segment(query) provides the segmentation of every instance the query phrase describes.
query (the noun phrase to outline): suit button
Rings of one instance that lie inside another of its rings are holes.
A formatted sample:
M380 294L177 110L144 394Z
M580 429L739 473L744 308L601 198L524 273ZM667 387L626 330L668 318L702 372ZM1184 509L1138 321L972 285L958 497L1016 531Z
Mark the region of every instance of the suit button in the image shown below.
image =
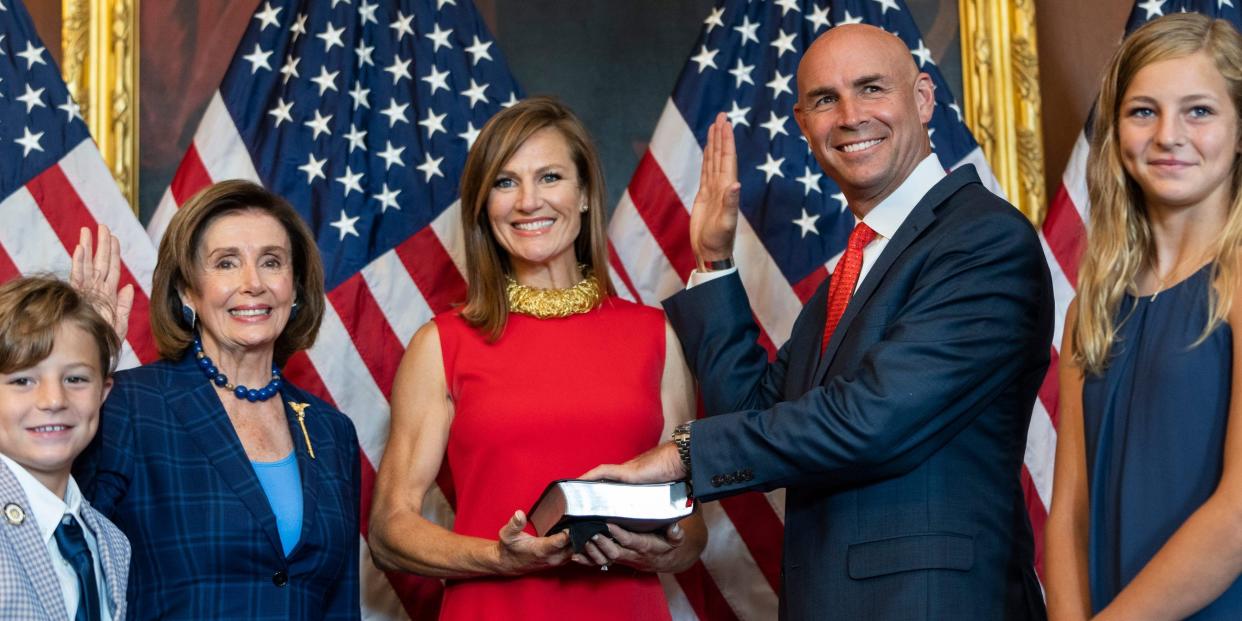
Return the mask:
M279 587L283 587L287 585L288 581L288 577L286 571L280 570L282 571L276 571L272 576L272 581L275 586Z

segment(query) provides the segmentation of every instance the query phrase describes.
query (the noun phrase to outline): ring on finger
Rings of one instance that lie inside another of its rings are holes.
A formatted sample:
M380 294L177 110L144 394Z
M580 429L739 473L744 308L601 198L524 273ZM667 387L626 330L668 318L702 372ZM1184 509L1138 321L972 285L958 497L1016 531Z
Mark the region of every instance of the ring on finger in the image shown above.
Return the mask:
M600 571L604 571L605 572L609 571L609 567L608 563L600 566Z

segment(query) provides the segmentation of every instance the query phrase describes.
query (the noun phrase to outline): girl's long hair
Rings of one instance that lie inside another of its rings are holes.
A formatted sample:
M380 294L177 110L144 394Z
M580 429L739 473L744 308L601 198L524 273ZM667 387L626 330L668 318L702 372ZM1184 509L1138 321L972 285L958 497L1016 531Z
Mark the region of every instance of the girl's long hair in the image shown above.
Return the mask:
M1135 30L1123 43L1107 66L1096 104L1087 171L1090 218L1087 250L1080 269L1077 296L1077 320L1072 333L1075 359L1087 372L1098 374L1105 370L1118 327L1117 317L1123 295L1134 288L1137 276L1142 267L1153 263L1155 250L1152 232L1141 189L1125 170L1120 157L1118 121L1120 101L1139 70L1153 63L1205 52L1224 78L1237 115L1242 109L1242 37L1228 22L1193 12L1160 17ZM1242 243L1242 199L1238 192L1242 171L1236 155L1232 171L1229 214L1213 251L1208 320L1198 344L1227 317L1237 285L1239 247Z

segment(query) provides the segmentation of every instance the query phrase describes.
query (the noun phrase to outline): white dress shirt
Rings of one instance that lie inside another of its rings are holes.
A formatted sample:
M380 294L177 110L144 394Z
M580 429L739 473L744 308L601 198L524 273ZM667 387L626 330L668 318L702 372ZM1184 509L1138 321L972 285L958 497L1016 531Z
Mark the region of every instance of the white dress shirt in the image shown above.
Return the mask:
M889 241L895 234L914 208L933 186L945 177L947 173L934 153L926 156L896 190L874 207L861 221L876 232L876 237L863 249L863 260L855 289L861 284ZM738 271L735 267L730 269L707 272L692 271L688 280L687 289Z
M101 564L98 543L94 534L81 515L82 496L75 480L70 476L68 480L64 499L60 498L19 464L7 456L0 453L0 458L13 473L31 505L33 517L47 548L61 586L61 592L67 613L71 620L76 613L80 596L77 575L67 560L63 557L53 535L64 514L70 514L77 520L82 529L93 560L97 590L99 594L101 621L112 621L109 592Z

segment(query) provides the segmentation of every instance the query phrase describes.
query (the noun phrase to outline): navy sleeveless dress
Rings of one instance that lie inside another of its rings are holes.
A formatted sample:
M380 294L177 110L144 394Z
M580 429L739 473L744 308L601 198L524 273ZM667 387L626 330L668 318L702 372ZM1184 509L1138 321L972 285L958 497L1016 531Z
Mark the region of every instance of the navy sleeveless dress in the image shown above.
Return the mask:
M1083 405L1090 501L1089 568L1092 605L1098 613L1135 577L1179 527L1212 494L1220 479L1230 394L1232 331L1223 322L1201 343L1192 347L1206 325L1211 269L1208 265L1187 279L1153 297L1124 296L1117 319L1120 326L1108 367L1101 376L1087 375L1084 382ZM1190 618L1197 621L1242 619L1242 583L1239 579L1214 602Z

